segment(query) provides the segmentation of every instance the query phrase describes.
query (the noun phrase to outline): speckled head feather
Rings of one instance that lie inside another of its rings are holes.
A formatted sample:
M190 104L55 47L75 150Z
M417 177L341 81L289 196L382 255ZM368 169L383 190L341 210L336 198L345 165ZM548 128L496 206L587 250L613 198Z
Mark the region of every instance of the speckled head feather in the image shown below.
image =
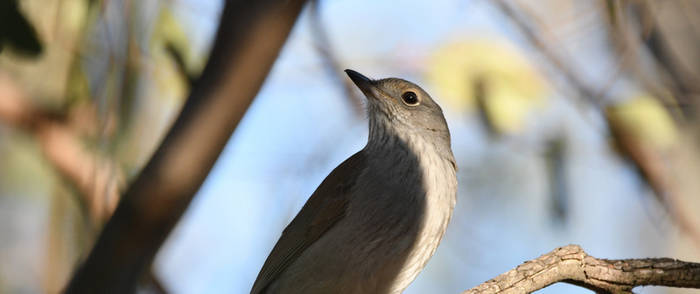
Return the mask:
M370 130L368 142L382 142L382 136L387 136L387 131L402 136L409 136L414 137L423 136L430 139L431 143L446 157L454 161L451 149L451 140L449 130L441 108L426 91L414 83L398 78L387 78L376 80L370 79L352 70L346 70L347 74L366 96ZM405 101L404 96L415 95L416 103L409 103Z

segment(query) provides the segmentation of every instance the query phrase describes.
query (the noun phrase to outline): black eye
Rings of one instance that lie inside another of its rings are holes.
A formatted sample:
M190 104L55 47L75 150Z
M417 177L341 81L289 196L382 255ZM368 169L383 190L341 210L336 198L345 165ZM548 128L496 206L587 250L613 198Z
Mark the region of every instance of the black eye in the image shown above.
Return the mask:
M418 105L419 102L416 93L415 93L411 91L407 91L402 94L402 99L407 105L412 106Z

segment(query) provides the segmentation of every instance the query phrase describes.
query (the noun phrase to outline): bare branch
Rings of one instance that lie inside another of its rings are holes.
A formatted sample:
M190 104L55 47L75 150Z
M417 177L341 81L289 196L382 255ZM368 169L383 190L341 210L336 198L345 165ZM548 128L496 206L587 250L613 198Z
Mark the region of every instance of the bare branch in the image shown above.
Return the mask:
M541 289L558 282L564 282L587 288L600 293L630 293L633 288L647 285L690 288L700 288L700 263L686 262L668 258L628 259L618 260L598 259L590 256L577 245L568 245L554 250L533 260L527 262L497 277L464 292L466 294L509 293L528 293Z
M304 0L274 1L231 1L225 2L217 35L210 58L202 75L195 85L177 120L142 172L126 191L114 214L105 227L86 261L77 271L67 289L66 293L133 293L139 279L148 267L163 242L189 204L206 177L218 156L261 86L290 31L303 5Z

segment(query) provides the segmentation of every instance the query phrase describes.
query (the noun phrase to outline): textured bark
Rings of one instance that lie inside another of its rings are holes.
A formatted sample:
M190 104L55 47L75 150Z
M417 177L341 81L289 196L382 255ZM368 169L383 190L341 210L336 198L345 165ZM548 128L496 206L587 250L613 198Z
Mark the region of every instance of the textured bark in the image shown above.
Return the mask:
M509 293L529 293L558 282L565 282L587 288L600 293L631 293L632 288L649 285L690 288L700 288L700 263L686 262L668 258L628 259L618 260L598 259L588 255L578 245L569 245L557 249L538 258L527 262L497 277L464 292L466 294Z
M159 248L181 216L204 180L243 115L257 93L277 56L303 5L304 0L276 1L231 1L225 3L215 43L207 65L192 91L177 120L142 172L128 188L112 217L105 227L85 262L76 272L66 291L70 293L133 293L139 280L152 261Z

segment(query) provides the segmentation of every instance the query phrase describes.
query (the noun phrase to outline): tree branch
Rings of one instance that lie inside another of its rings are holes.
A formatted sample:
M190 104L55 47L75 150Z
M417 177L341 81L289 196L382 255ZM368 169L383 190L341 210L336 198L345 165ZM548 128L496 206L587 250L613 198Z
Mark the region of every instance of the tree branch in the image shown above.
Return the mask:
M541 289L558 282L565 282L587 288L600 293L631 293L632 289L638 286L646 286L650 285L689 288L700 288L700 263L686 262L668 258L629 259L617 260L598 259L588 255L579 245L568 245L554 250L533 260L527 262L497 277L464 292L466 294L509 293L528 293Z
M274 1L254 1L230 0L225 2L217 35L210 58L202 75L195 85L177 120L145 168L127 190L112 217L107 224L85 262L77 271L67 289L66 293L133 293L139 279L203 182L217 158L265 79L301 9L304 0Z

